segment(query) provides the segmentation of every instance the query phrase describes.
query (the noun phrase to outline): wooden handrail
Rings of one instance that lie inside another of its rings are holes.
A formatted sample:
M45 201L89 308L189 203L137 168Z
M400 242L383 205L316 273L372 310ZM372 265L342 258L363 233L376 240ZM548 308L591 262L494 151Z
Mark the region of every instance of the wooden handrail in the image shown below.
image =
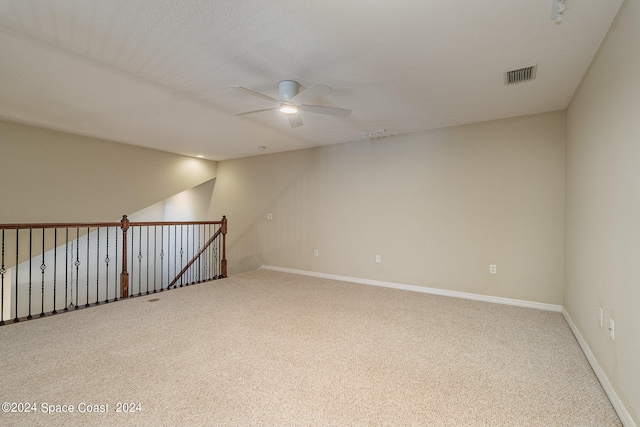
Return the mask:
M110 227L116 227L121 225L121 222L97 222L95 223L31 223L9 224L0 224L0 230L5 229L42 229L65 228L87 228Z
M184 225L222 225L224 221L224 216L223 220L217 221L191 221L169 222L134 222L130 221L130 226L161 226Z
M90 222L68 223L22 223L0 224L0 230L5 229L42 229L65 228L86 228L117 227L122 225L122 220L119 222ZM222 225L224 221L204 221L152 222L137 222L129 221L129 226L161 226L184 225L196 225L201 224ZM125 214L123 220L127 217Z

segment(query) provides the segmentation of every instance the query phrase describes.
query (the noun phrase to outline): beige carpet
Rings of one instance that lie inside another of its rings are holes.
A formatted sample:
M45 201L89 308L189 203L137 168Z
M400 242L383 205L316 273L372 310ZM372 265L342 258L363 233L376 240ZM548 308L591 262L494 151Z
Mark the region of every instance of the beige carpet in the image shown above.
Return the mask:
M204 284L0 328L0 393L2 402L28 402L35 405L37 413L0 413L0 425L84 425L173 426L177 425L270 426L596 426L622 425L564 319L556 313L259 270ZM43 405L74 405L74 413L42 414ZM108 413L79 413L86 405L108 405ZM133 413L116 413L118 403L135 402Z

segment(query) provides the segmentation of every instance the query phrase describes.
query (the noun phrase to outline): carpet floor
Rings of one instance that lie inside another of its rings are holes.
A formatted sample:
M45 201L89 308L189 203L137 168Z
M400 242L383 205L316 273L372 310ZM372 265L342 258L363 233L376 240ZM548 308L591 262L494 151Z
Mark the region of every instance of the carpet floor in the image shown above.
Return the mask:
M217 426L613 426L622 425L565 320L560 313L376 287L258 269L223 279L0 328L0 393L3 404L0 425L56 426L85 425L166 426L190 425Z

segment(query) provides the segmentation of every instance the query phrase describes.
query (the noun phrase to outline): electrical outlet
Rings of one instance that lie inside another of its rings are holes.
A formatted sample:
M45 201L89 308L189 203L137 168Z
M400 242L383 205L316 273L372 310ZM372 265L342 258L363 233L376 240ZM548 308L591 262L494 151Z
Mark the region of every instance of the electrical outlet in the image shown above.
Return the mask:
M268 213L267 216L267 220L272 220L273 218L273 217L272 213Z
M614 320L612 319L610 319L609 324L609 335L612 340L616 339L615 338L615 327Z
M381 255L376 255L375 259L376 263L381 263Z
M490 274L497 274L497 265L493 264L490 264L490 268L489 270Z
M315 257L318 257L319 256L319 252L318 249L314 249L313 253Z
M599 311L599 325L602 329L603 325L603 318L604 320L603 314L603 310L600 306Z

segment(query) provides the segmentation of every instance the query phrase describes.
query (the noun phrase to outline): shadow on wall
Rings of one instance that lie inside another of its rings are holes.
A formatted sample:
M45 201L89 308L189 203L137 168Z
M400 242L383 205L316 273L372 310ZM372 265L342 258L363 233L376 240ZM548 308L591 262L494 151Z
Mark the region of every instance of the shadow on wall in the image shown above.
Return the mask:
M184 191L155 204L143 209L128 216L131 221L202 221L207 220L207 216L212 197L216 179L214 178L188 190Z

